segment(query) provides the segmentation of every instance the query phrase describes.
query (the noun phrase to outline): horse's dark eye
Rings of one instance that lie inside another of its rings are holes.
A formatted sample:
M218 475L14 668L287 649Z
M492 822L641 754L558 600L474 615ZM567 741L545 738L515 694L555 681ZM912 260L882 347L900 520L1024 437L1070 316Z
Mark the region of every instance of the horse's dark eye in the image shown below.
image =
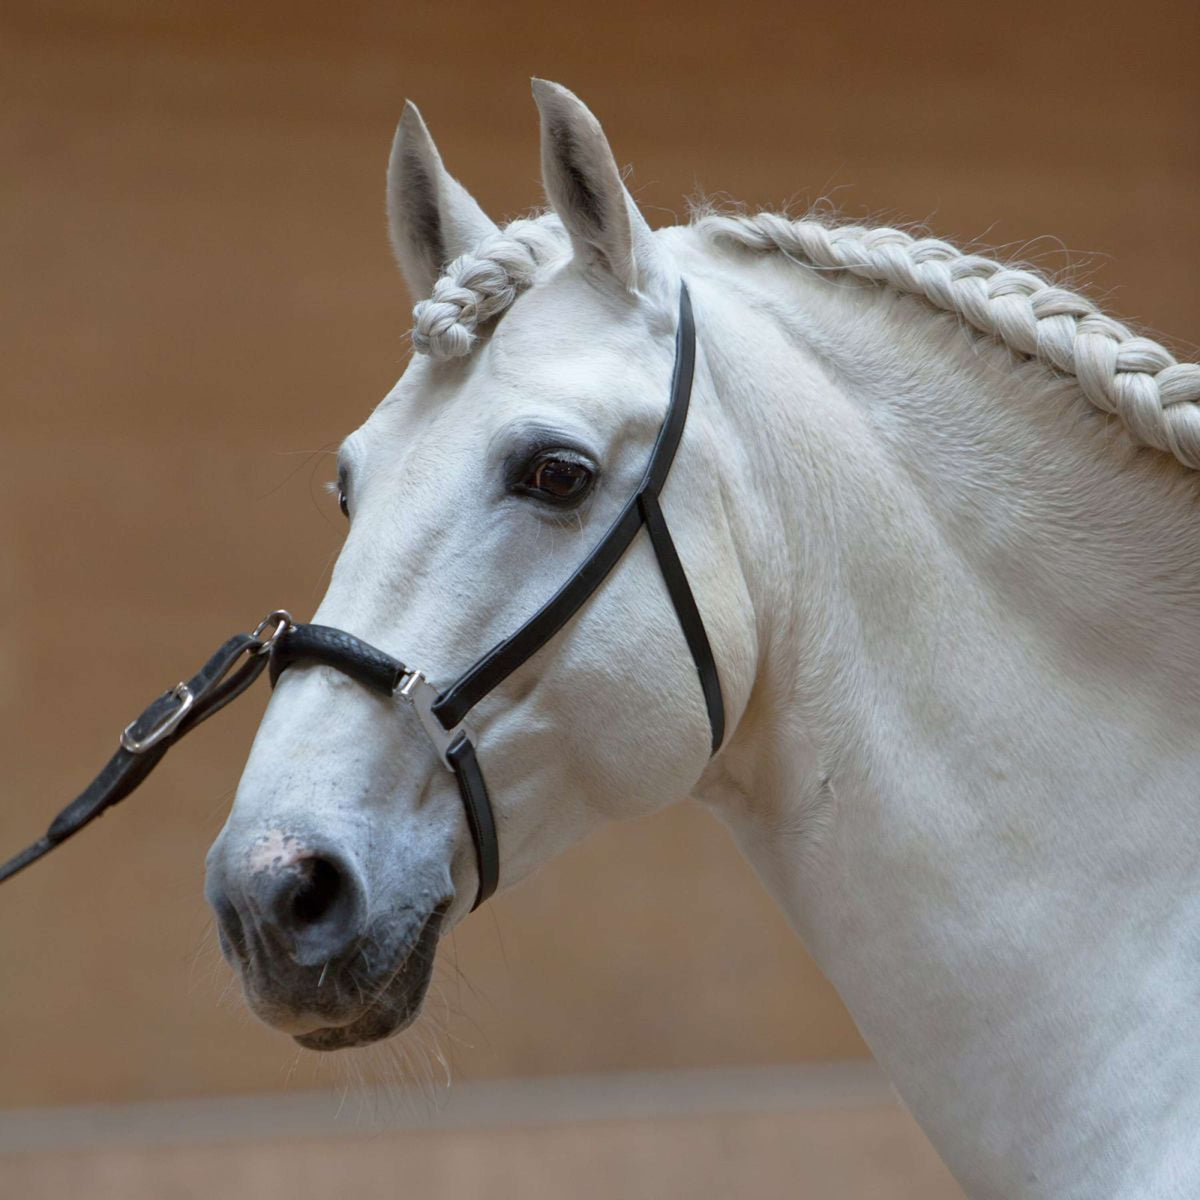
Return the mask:
M347 494L343 485L339 483L337 489L338 504L341 511L348 520L350 516Z
M591 470L583 464L569 459L547 457L537 462L523 483L523 490L553 502L569 501L581 497L594 479Z

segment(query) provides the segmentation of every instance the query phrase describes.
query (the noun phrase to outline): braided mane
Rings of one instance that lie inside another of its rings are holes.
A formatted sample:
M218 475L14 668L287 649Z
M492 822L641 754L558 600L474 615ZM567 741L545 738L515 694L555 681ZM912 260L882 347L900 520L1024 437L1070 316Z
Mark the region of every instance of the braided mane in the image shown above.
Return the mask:
M516 220L466 254L450 262L434 286L431 297L415 305L412 338L415 350L437 358L459 357L468 354L475 344L477 327L507 310L521 292L530 287L539 268L565 254L568 246L567 236L556 216L550 215Z
M917 238L896 228L837 225L810 218L795 220L779 214L733 215L703 213L690 226L708 240L760 252L779 253L817 269L840 271L926 299L937 309L960 315L975 329L1076 379L1088 400L1104 412L1116 414L1139 441L1174 455L1183 465L1200 470L1200 364L1178 362L1166 348L1097 310L1093 302L1029 270L1016 268L932 238ZM415 306L413 340L417 350L440 358L469 354L479 324L504 312L533 281L539 268L566 253L566 235L553 215L516 222L446 268L430 298Z

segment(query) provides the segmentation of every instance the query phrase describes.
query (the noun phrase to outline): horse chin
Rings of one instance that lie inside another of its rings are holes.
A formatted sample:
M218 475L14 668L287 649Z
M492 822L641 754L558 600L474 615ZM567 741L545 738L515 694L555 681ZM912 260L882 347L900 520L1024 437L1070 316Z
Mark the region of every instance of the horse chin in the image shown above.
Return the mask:
M411 949L384 987L376 993L364 1010L345 1022L292 1035L296 1043L307 1049L325 1051L362 1047L394 1035L409 1027L419 1014L431 980L435 953L446 906L439 906L430 915Z
M293 1035L297 1044L306 1049L321 1051L331 1051L365 1046L389 1037L408 1027L420 1012L420 1001L416 1006L398 1011L380 1000L346 1026L320 1028L309 1033Z

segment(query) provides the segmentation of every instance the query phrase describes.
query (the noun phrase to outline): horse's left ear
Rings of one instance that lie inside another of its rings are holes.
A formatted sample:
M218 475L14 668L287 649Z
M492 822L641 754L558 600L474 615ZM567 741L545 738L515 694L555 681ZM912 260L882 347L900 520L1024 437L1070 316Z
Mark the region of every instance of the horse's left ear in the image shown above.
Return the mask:
M657 290L665 275L651 231L621 179L614 157L598 120L571 91L550 81L533 79L533 94L541 115L541 150L544 187L550 203L570 236L577 259L597 262L612 273L629 292L645 294Z
M445 265L499 230L460 183L448 173L419 112L411 100L406 105L394 138L388 169L387 203L390 239L398 263L415 301L427 298Z

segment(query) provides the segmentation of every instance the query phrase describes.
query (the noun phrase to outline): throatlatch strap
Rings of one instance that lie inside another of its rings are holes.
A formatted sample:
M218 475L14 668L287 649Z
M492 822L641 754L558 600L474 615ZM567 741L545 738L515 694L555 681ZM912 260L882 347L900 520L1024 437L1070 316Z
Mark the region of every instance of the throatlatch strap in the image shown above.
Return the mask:
M158 697L127 727L122 745L83 792L56 816L44 836L0 866L0 883L38 859L134 791L178 740L235 698L255 680L267 664L265 653L252 653L236 671L232 669L243 655L261 648L261 643L250 634L238 634L226 641L190 680ZM125 749L125 739L132 745L144 744L144 749Z
M725 720L722 695L716 666L703 622L657 498L652 491L644 491L639 497L640 508L657 560L698 673L710 722L711 740L711 753L715 754L723 742Z

